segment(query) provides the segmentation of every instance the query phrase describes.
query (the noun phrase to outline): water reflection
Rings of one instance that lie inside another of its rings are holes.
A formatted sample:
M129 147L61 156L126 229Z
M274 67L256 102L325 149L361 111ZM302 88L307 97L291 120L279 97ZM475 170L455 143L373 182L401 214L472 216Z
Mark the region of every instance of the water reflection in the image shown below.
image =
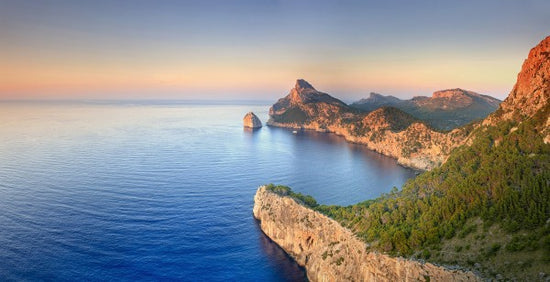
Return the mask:
M296 191L314 196L321 204L328 204L347 205L378 197L383 193L389 192L393 186L400 187L410 178L414 177L416 171L399 165L396 160L368 149L366 146L347 142L344 137L329 133L324 133L306 130L299 131L294 135L291 129L269 127L270 142L283 142L289 150L285 166L280 167L280 170L289 175L289 182L282 183L290 186ZM313 187L306 179L324 179Z
M262 129L260 128L256 128L244 127L243 125L243 131L245 134L254 135L252 134L256 133Z

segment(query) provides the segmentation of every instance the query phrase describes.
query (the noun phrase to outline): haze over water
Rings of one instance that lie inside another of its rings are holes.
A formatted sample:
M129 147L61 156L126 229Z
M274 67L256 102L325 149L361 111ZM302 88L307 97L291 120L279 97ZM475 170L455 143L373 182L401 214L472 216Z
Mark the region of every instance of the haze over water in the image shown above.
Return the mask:
M266 123L269 105L215 105L160 102L47 103L22 103L0 102L0 250L0 280L155 280L164 279L221 281L226 280L276 281L304 279L304 272L261 232L252 216L253 197L258 185L269 183L290 185L295 191L313 195L320 203L346 205L376 197L414 176L414 171L401 167L393 160L332 135L308 132L295 135L284 129L264 127L257 131L243 130L242 118L246 112L253 111Z

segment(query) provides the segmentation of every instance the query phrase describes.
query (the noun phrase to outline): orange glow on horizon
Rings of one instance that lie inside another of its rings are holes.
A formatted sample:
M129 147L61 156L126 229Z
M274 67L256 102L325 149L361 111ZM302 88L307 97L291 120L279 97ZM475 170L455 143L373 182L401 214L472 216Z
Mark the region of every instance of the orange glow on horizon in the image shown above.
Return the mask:
M373 57L354 57L345 61L315 62L298 62L291 60L270 61L246 60L239 61L233 58L195 60L188 63L179 60L169 63L167 58L159 61L107 62L104 57L101 61L86 61L82 59L71 61L67 59L55 61L51 59L34 62L12 60L0 67L0 99L30 98L83 97L92 93L102 99L101 93L143 91L163 93L163 91L176 92L202 91L219 92L222 97L227 90L234 92L239 90L277 93L281 96L286 94L296 78L303 78L310 81L317 89L340 97L339 91L363 92L365 97L371 91L394 96L396 91L400 93L411 93L407 96L419 95L418 90L430 89L434 90L459 87L482 93L486 90L493 91L502 91L502 85L507 85L508 89L512 87L521 64L498 58L483 61L465 58L438 56L432 59L426 54L417 59L400 61L381 58L373 61Z

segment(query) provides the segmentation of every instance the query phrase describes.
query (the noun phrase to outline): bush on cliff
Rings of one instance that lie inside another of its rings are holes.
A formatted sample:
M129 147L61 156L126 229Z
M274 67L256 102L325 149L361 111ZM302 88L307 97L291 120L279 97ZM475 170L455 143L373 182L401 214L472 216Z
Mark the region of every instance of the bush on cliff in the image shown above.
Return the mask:
M291 197L296 200L300 203L311 208L315 208L319 206L317 202L312 196L308 195L304 195L301 193L296 193L292 191L290 187L282 185L281 185L267 184L269 185L265 185L266 189L277 194L281 196L287 196Z

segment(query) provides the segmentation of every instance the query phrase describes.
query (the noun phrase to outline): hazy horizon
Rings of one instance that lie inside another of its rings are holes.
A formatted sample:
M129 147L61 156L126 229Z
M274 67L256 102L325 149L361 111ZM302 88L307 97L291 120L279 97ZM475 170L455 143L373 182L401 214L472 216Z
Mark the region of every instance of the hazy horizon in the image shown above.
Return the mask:
M406 99L419 95L430 96L434 91L452 88L461 88L504 99L512 88L527 52L547 35L550 22L550 1L466 1L447 3L426 0L413 3L406 1L373 2L369 1L221 1L91 1L0 1L0 35L3 39L0 49L0 100L103 99L250 100L273 101L287 94L297 78L305 78L319 90L348 102L363 98L374 92Z

